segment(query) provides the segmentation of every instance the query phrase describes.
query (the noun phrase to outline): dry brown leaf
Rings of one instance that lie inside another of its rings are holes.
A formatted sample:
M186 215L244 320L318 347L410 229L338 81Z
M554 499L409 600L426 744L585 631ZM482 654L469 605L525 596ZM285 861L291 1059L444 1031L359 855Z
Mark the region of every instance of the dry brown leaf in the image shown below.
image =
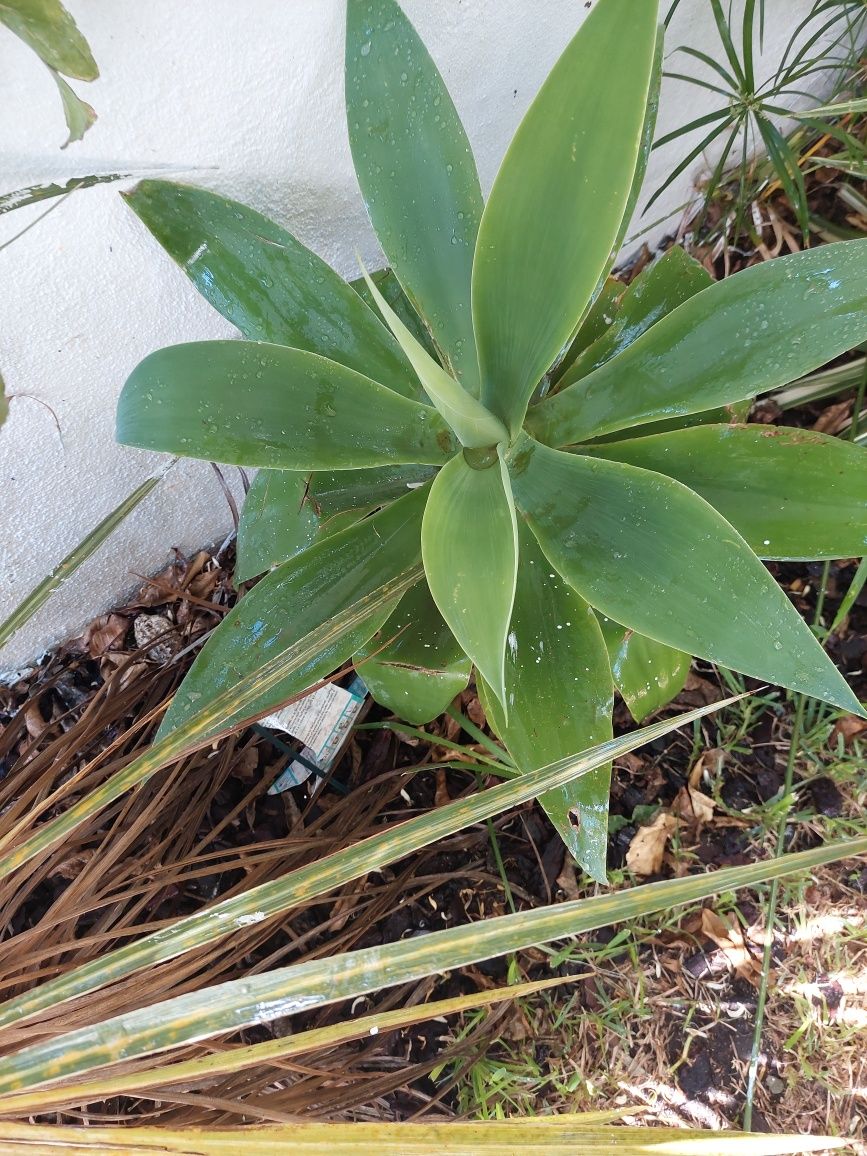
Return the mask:
M445 770L441 769L435 772L435 781L436 785L435 789L434 806L437 807L443 806L451 802L451 798L449 794L446 774Z
M702 910L701 930L704 935L711 939L724 954L730 966L738 976L757 986L760 980L761 970L761 961L750 952L740 928L724 919L708 908Z
M706 771L710 778L716 777L721 771L725 761L726 753L722 748L712 748L705 751L700 755L689 774L688 783L691 788L698 788L702 776Z
M39 739L49 727L50 723L46 721L42 714L38 699L27 704L24 710L24 719L26 728L29 736L33 739Z
M703 706L718 701L724 697L724 693L718 685L698 675L690 669L684 689L678 697L676 702L691 706Z
M844 745L849 745L853 739L867 731L867 720L863 720L851 715L846 715L839 719L834 726L830 738L830 746L836 746L837 737L842 736Z
M564 857L562 868L556 879L556 886L561 889L568 900L576 900L581 898L581 892L578 886L575 868L568 850Z
M480 701L475 693L468 691L464 693L463 708L464 712L475 725L482 728L486 725L486 719Z
M101 657L111 650L122 649L124 640L129 624L128 619L120 615L110 613L97 618L87 627L81 640L82 648L93 658Z
M632 840L626 854L626 865L634 874L647 876L657 873L662 867L665 850L668 839L677 826L677 821L673 815L661 811L656 815L651 824L640 828Z
M851 399L827 406L812 427L816 431L834 435L839 433L845 426L851 414L852 406Z
M672 809L674 814L688 824L695 824L700 827L713 818L715 804L713 799L691 786L681 788L672 805Z
M51 876L57 876L70 881L78 877L96 853L94 848L84 848L63 859L54 869Z

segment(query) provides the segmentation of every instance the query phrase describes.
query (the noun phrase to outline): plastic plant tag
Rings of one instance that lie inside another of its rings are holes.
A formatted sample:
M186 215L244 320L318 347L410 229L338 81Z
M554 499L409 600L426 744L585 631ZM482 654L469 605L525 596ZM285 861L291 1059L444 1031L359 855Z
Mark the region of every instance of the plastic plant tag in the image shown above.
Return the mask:
M346 687L335 684L328 684L282 709L260 720L260 726L287 733L305 744L300 753L272 784L267 792L273 796L300 785L314 774L327 772L334 763L363 707L367 693L366 684L356 675Z

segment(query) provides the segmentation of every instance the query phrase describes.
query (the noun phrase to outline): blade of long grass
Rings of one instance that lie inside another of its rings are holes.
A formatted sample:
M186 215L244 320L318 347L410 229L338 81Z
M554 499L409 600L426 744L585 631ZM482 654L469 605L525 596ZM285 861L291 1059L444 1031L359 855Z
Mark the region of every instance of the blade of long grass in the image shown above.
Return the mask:
M867 111L867 98L858 98L845 101L822 105L799 111L793 111L789 115L799 119L807 119L819 117L835 117Z
M4 646L11 638L44 604L96 551L127 517L152 491L173 465L172 460L156 474L149 478L138 487L113 510L32 590L6 620L0 623L0 649Z
M99 1152L113 1156L152 1156L156 1152L189 1156L237 1156L241 1152L254 1156L324 1156L368 1156L372 1151L384 1156L429 1156L433 1151L448 1156L506 1156L519 1152L538 1153L542 1156L685 1156L792 1156L848 1146L848 1141L837 1138L758 1135L662 1128L630 1130L595 1124L597 1113L565 1116L536 1116L502 1121L376 1124L361 1123L339 1124L298 1122L289 1125L210 1131L195 1129L171 1130L165 1127L85 1127L0 1124L0 1136L5 1152L36 1156L70 1156L70 1152Z
M300 669L347 632L381 610L384 602L397 600L422 577L422 566L418 564L396 576L302 638L297 643L210 700L201 710L63 813L39 827L18 845L13 845L33 822L32 812L0 840L0 875L5 875L54 846L78 827L133 787L143 783L162 768L273 711L273 706L255 711L248 718L239 713L277 687L294 671ZM44 812L59 801L57 793L42 801L39 811Z
M736 128L740 122L735 122L730 116L717 126L697 145L679 163L669 175L654 192L645 205L644 212L646 213L651 207L686 169L724 132L734 123Z
M753 91L755 87L754 54L754 44L755 22L756 0L745 0L742 27L742 49L745 86L748 91Z
M729 26L720 0L710 0L714 17L721 42L734 74L740 85L746 87L745 75L744 70L738 57ZM749 0L746 7L749 9Z
M260 1043L218 1052L202 1058L161 1066L150 1071L128 1073L11 1096L0 1104L0 1111L19 1116L64 1106L90 1103L116 1095L144 1095L167 1086L186 1087L200 1080L233 1074L249 1068L281 1062L317 1050L443 1017L522 998L579 980L581 976L569 975L529 983L517 984L350 1019Z
M793 384L772 392L768 395L783 411L833 395L858 383L862 378L867 366L867 358L859 357L841 365L805 376Z
M718 120L731 117L730 109L724 108L701 116L683 125L654 141L654 148L659 148L669 143Z
M96 174L73 178L62 184L55 182L34 185L0 195L0 215L46 200L64 196L70 193L104 183L111 183L132 177L133 173L110 173L108 174Z
M867 556L861 560L847 592L843 599L830 627L829 633L835 633L850 612L856 600L867 582Z
M508 953L522 950L700 900L717 893L761 883L867 852L867 835L764 862L752 863L706 874L648 884L620 892L488 919L410 939L340 954L201 989L64 1034L7 1055L0 1062L0 1095L74 1078L118 1061L154 1055L191 1043L413 981Z
M461 799L414 818L299 869L176 921L171 928L152 934L46 982L34 990L0 1005L0 1027L16 1023L139 971L215 941L248 924L251 914L260 921L321 895L476 823L482 822L550 790L556 789L636 748L738 700L737 696L650 726L596 746L589 751L514 778L467 799Z

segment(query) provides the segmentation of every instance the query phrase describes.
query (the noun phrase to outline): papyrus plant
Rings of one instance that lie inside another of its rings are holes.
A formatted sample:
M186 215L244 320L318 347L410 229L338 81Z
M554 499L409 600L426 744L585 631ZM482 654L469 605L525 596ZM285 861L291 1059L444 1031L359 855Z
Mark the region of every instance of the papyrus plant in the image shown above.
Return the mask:
M346 115L358 182L392 272L349 286L290 234L253 211L203 190L147 180L130 194L129 203L212 303L239 327L246 340L181 344L152 354L134 370L119 399L118 438L127 444L259 468L239 533L239 578L270 572L226 618L197 660L165 720L164 735L207 701L387 580L423 561L424 578L401 599L387 600L261 700L276 705L352 656L378 700L414 723L431 719L467 683L473 663L489 716L521 769L531 769L609 737L615 685L639 717L677 692L690 654L859 712L859 703L761 561L863 555L867 528L867 472L863 450L817 434L733 424L738 404L811 370L867 338L867 242L850 241L754 267L718 285L679 250L659 260L625 291L607 278L634 204L652 138L660 62L656 0L599 0L547 79L516 132L485 205L465 131L437 69L395 0L347 0ZM542 800L575 855L590 873L603 878L608 776L603 769Z

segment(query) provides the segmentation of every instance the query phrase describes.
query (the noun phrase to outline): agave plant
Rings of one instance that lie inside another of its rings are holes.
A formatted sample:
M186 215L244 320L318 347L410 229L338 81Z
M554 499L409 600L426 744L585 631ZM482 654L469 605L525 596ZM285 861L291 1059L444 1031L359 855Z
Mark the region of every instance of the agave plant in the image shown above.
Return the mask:
M860 705L761 560L861 556L867 534L867 470L862 449L815 433L738 424L743 403L822 364L867 338L867 241L844 242L751 268L717 285L679 249L666 254L626 289L608 276L638 194L653 134L662 53L655 1L599 0L553 69L516 132L485 205L467 137L439 72L396 0L347 0L346 115L355 169L390 270L349 284L281 227L210 192L158 181L144 181L128 196L131 206L207 297L247 338L178 345L152 354L132 372L119 401L118 438L129 445L261 468L248 496L239 533L239 579L270 573L242 598L208 642L168 711L162 735L368 593L401 576L412 588L379 603L277 686L270 682L258 706L276 705L352 658L377 700L418 724L435 717L467 683L472 668L488 717L523 772L609 738L615 686L638 719L679 691L691 654L858 713ZM603 880L609 772L601 769L541 799L569 847L589 874Z

